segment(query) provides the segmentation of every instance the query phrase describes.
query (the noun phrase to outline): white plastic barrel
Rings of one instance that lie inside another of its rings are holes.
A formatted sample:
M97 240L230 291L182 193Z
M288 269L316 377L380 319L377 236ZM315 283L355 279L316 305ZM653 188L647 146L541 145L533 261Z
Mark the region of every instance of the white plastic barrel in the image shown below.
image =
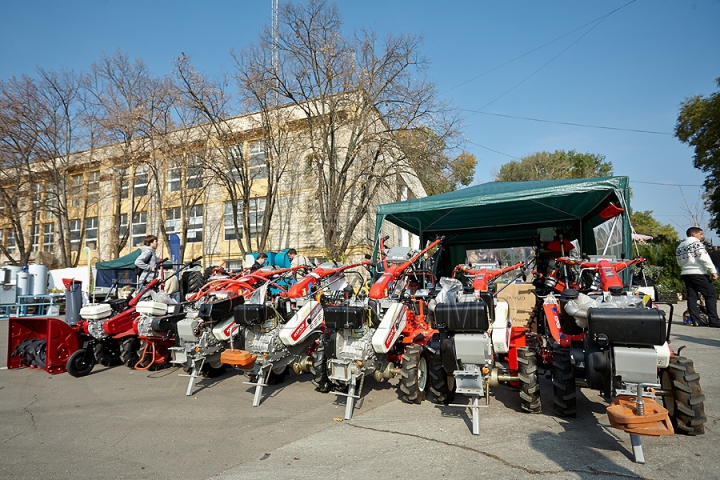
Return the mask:
M32 291L32 295L47 295L48 273L47 266L40 264L32 264L34 265L29 265L28 270L29 273L32 277L32 282L31 287Z
M32 295L31 290L31 277L28 272L21 271L16 274L16 282L17 294L18 296L25 295Z
M18 266L14 266L10 265L12 266L6 266L3 268L10 270L10 282L12 285L16 285L17 278L16 278L18 273L22 272L22 267Z

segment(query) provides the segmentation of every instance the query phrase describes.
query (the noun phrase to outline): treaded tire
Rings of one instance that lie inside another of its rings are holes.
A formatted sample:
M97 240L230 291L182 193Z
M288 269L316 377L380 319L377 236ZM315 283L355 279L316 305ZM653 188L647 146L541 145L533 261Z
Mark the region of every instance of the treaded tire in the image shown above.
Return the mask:
M328 377L328 363L325 351L327 343L321 339L316 349L312 353L313 362L310 371L312 375L312 382L318 392L327 393L332 389L332 385Z
M521 409L531 413L541 413L541 408L540 387L539 385L537 367L537 359L534 352L527 347L521 347L517 349L518 374L520 385L520 391Z
M707 420L704 410L704 403L705 397L702 392L699 380L700 376L694 369L693 361L682 356L672 356L669 366L661 371L661 384L663 389L672 391L672 398L663 396L663 402L669 414L670 419L676 432L688 435L697 435L704 434L704 425Z
M289 374L290 369L289 366L285 366L280 372L276 372L272 369L268 378L268 385L274 385L283 383L285 379Z
M570 350L566 348L554 347L553 352L552 375L553 391L554 411L555 415L563 417L576 417L577 411L576 403L577 397L574 374L571 359Z
M155 362L146 370L151 371L158 371L166 368L170 365L169 360L170 356L166 351L166 355L164 355L164 360L159 362ZM152 361L153 351L152 345L148 345L146 354L142 361L138 366L141 369L145 369L150 363ZM144 352L146 347L147 342L141 341L139 345L138 352L138 356ZM155 349L161 348L159 345L155 345Z
M117 342L110 340L108 341L104 341L96 342L93 347L93 352L96 363L98 363L104 366L114 366L122 363L120 360L120 350Z
M123 364L130 368L134 368L139 360L139 355L138 351L140 347L140 340L136 337L125 337L120 344L120 359Z
M78 378L88 375L92 370L95 364L95 360L94 355L88 352L85 348L81 348L73 353L68 359L66 367L67 367L67 372L72 376Z
M202 272L192 270L184 273L183 278L183 283L184 287L183 292L184 295L191 294L197 292L205 283L204 277Z
M402 393L403 400L409 403L420 404L425 398L428 373L428 363L426 359L422 354L423 345L411 344L406 347L402 357L401 375L399 383L399 388Z
M432 394L434 403L443 404L448 404L454 400L454 392L450 387L448 381L448 375L441 362L434 362L430 361L428 365L428 375L429 389Z

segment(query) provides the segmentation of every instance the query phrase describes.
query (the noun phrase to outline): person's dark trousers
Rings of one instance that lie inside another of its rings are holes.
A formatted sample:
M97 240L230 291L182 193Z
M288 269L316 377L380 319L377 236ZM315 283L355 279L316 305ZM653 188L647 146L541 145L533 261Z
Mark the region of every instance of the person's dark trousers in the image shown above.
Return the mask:
M684 281L687 289L687 303L690 316L694 324L700 325L700 313L698 303L699 295L703 296L705 300L705 304L710 325L720 327L720 319L717 312L717 294L713 285L707 275L695 274L697 275L681 275Z

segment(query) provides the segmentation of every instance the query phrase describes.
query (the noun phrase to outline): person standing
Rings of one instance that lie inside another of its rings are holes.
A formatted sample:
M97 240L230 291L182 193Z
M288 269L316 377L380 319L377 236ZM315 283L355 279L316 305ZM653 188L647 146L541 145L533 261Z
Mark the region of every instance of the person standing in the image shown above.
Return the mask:
M291 262L291 267L309 266L311 265L309 259L303 255L298 255L296 249L292 248L288 250L287 255ZM294 271L293 275L295 280L299 280L305 276L305 272L300 269Z
M139 256L135 259L136 273L139 275L138 280L138 288L136 292L136 295L143 291L146 286L156 277L158 259L156 255L156 250L158 246L158 238L153 235L147 235L144 240L142 250Z
M687 237L676 249L676 258L678 265L682 268L681 275L687 289L687 304L693 326L703 325L700 321L700 311L698 305L699 294L703 296L708 315L709 327L720 327L720 319L717 312L717 294L713 284L708 277L709 272L714 280L718 280L718 273L703 243L704 238L703 230L697 227L691 227L686 231Z

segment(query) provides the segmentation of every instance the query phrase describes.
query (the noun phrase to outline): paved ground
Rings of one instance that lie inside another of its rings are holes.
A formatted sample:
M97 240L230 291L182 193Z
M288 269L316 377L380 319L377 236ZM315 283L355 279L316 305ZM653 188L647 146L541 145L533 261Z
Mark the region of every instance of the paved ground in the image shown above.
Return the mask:
M672 347L687 346L682 354L694 360L705 394L706 434L698 437L675 436L643 439L646 465L633 464L629 435L607 427L606 405L595 391L581 389L577 419L560 419L552 416L552 388L549 378L541 378L543 414L533 416L520 411L517 391L503 385L492 390L489 408L481 410L481 434L473 437L468 410L431 404L408 405L399 401L395 382L380 384L367 380L361 401L351 421L342 421L345 401L315 392L307 376L290 376L284 385L267 388L261 407L252 408L252 391L234 371L217 379L203 381L189 398L184 395L187 383L175 368L153 373L131 371L125 367L97 368L88 376L80 379L30 370L0 370L0 478L109 478L266 479L408 477L437 478L638 478L667 479L720 478L720 460L717 455L720 412L720 375L717 370L720 329L698 328L674 325ZM7 321L0 321L0 352L7 352ZM676 306L675 324L679 322L684 304Z

